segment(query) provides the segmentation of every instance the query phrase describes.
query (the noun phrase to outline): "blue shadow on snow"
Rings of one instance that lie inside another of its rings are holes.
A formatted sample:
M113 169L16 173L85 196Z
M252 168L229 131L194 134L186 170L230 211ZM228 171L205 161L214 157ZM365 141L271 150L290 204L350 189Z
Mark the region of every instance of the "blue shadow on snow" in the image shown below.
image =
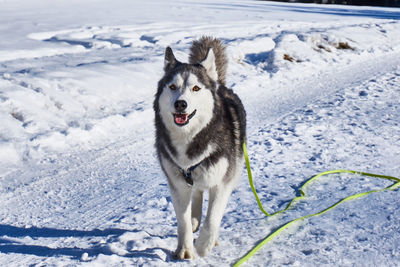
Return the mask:
M107 255L111 255L115 254L109 247L107 244L101 243L96 244L92 243L92 247L86 248L70 247L52 248L40 245L24 244L19 241L10 240L3 237L13 237L17 238L22 237L31 237L32 239L41 238L50 238L73 237L79 238L90 237L111 237L111 239L121 235L127 232L135 232L140 230L109 229L99 230L101 229L96 229L87 231L81 230L75 230L33 227L29 228L18 227L7 225L0 225L0 253L13 253L31 255L42 257L48 257L67 256L77 260L80 260L83 254L87 253L89 257L95 257L101 254ZM144 250L131 250L122 257L133 258L150 258L164 260L157 255L156 250L161 250L168 256L167 261L172 260L172 251L162 248L157 247L153 248L148 248Z
M322 8L318 7L305 7L293 6L289 9L294 12L305 13L309 13L341 16L356 17L366 17L380 19L387 19L400 20L400 10L393 8L392 7L393 11L388 11L387 9L383 10L379 10L375 9L371 10L365 9L356 9L336 8L326 7Z
M354 9L349 6L348 7L344 6L340 7L336 5L337 6L323 5L319 6L313 5L309 5L305 4L301 5L290 3L275 4L271 2L261 3L257 5L251 4L233 4L231 3L228 5L221 3L217 3L197 4L200 5L204 5L211 6L215 9L220 10L231 10L242 9L246 12L260 12L261 10L267 12L276 12L277 10L297 12L306 14L307 13L341 16L365 17L381 19L389 19L400 20L400 10L397 8L385 8L373 7L366 6L361 9Z

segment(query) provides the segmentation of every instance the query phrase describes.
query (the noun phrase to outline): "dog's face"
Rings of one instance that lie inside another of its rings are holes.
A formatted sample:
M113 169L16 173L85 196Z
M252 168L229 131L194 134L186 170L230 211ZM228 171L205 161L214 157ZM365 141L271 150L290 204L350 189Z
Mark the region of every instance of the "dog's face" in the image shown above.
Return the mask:
M216 83L211 76L214 74L208 71L209 66L203 63L194 65L190 64L184 64L177 61L173 55L171 50L167 48L164 67L165 75L159 84L158 103L159 114L164 124L171 132L194 133L199 131L211 121L213 115L215 100ZM205 60L211 61L211 70L215 70L215 60L213 52L210 59L210 52Z

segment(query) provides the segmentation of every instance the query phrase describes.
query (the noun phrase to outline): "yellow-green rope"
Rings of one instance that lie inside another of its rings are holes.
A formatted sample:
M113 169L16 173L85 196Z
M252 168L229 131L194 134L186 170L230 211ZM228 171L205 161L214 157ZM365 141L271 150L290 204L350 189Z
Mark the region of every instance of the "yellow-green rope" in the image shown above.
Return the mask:
M257 201L259 207L262 212L267 216L272 216L286 211L291 208L294 202L302 199L306 197L306 195L304 192L304 188L313 181L324 175L339 173L349 173L372 177L389 180L395 182L391 185L382 189L372 190L352 195L342 199L334 204L325 209L321 211L316 213L303 216L293 220L287 223L276 230L269 235L249 251L249 252L233 265L235 267L240 265L246 261L251 257L263 246L275 237L284 230L293 224L299 221L304 220L310 217L321 215L331 210L340 204L347 201L359 198L366 195L376 192L379 192L389 190L393 190L400 186L400 179L395 177L375 174L350 170L335 170L323 172L318 174L314 176L308 180L301 186L300 191L300 196L296 197L290 201L284 209L271 214L268 213L263 207L255 189L252 176L247 150L245 143L243 143L243 149L249 180L250 185L253 192Z

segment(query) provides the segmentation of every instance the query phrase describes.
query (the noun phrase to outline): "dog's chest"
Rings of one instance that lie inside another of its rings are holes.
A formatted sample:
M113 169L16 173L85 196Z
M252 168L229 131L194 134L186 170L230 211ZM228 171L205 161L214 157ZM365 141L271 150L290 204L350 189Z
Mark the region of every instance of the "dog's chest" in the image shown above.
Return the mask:
M205 164L205 160L216 150L216 144L210 143L204 146L204 149L200 149L199 153L193 155L189 157L187 152L191 144L190 142L185 142L185 140L181 138L182 139L172 139L172 144L176 152L173 154L169 151L170 156L178 168L187 172L192 167L196 166L191 172L191 176L193 180L194 187L197 187L202 189L206 189L220 182L225 174L228 168L228 161L224 156L211 164ZM183 173L181 178L184 179Z
M172 144L175 151L175 154L170 153L170 155L178 166L183 169L186 170L193 166L197 165L205 159L209 157L215 150L215 146L211 143L206 144L203 149L198 150L197 153L190 153L189 157L189 149L193 146L192 139L187 139L183 137L178 137L176 138L172 138Z
M228 160L224 157L222 157L212 165L206 166L201 165L194 170L192 176L193 182L193 186L202 190L205 190L210 188L221 183L227 172L229 165Z

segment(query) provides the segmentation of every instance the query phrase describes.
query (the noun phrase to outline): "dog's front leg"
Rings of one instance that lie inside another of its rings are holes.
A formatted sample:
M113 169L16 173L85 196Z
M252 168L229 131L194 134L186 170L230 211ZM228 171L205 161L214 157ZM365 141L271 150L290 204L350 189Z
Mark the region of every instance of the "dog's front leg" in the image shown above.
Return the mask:
M193 234L192 230L191 215L191 188L183 183L177 186L173 186L170 191L171 191L172 200L178 223L178 245L176 251L174 255L176 259L194 259Z
M203 226L200 231L199 237L196 241L196 249L198 254L203 257L208 255L211 251L213 247L217 244L218 240L218 236L220 224L222 219L225 208L232 190L231 190L220 185L221 186L216 186L210 189L209 194L209 204L206 218Z
M193 232L195 232L199 229L202 216L202 208L203 196L203 192L200 190L194 190L194 191L192 194L192 228Z

